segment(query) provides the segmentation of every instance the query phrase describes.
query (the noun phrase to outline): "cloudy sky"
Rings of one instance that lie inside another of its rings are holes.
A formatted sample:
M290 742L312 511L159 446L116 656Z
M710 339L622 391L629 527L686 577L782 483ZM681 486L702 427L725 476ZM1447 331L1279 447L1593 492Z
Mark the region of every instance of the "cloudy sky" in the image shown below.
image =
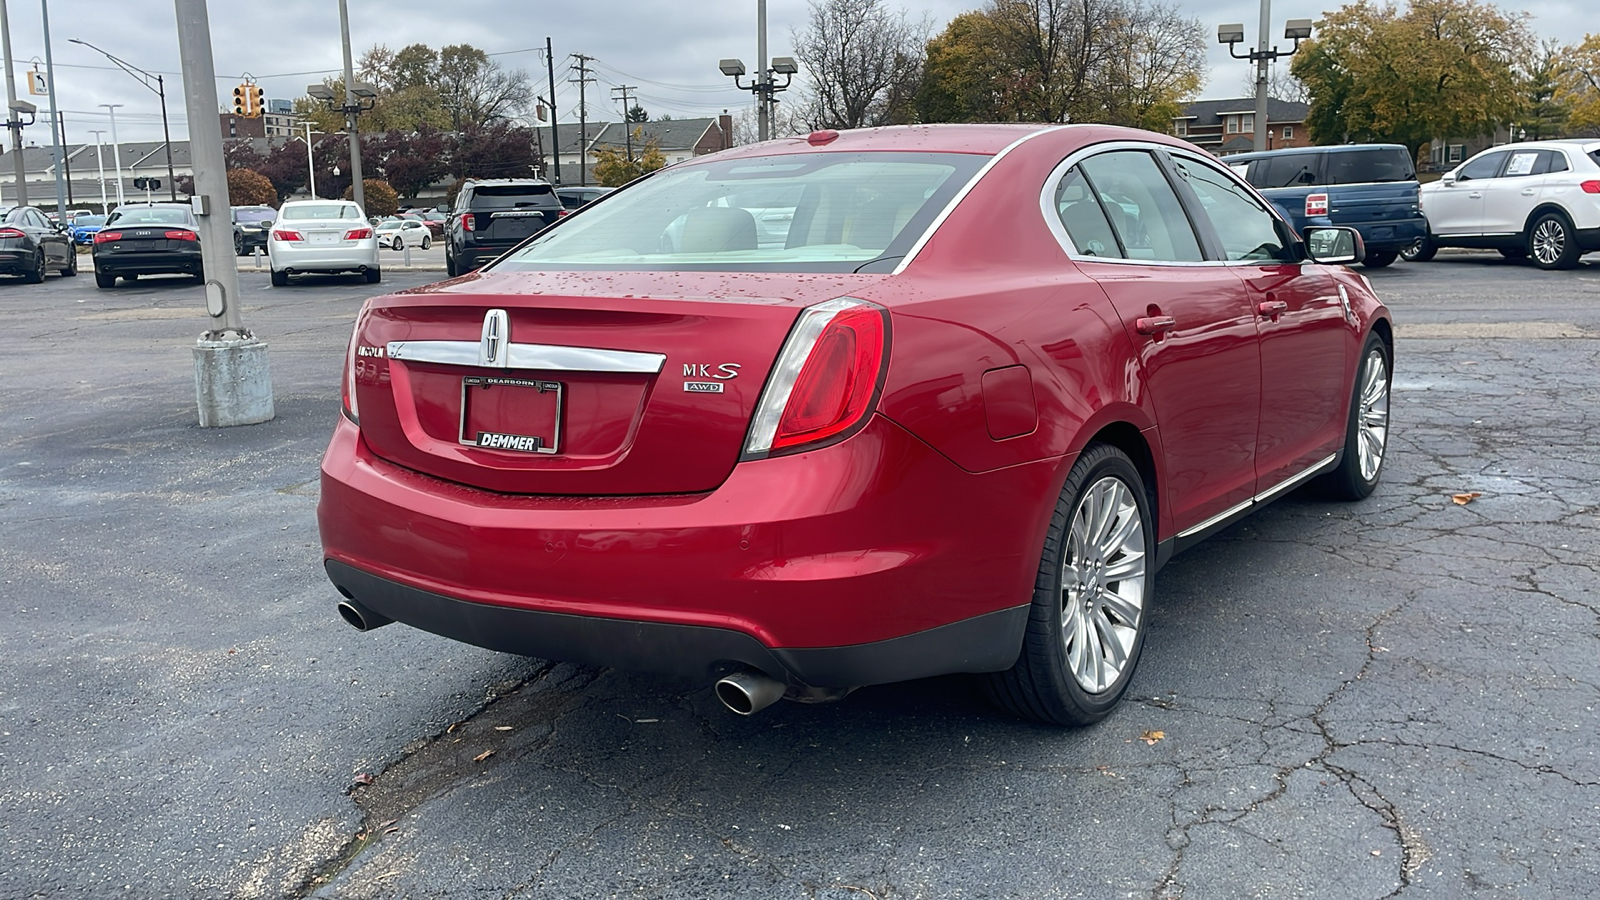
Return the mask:
M741 57L752 67L756 56L755 1L596 0L586 3L539 0L493 0L471 4L415 0L349 0L352 42L356 53L381 42L395 49L417 41L436 47L464 41L494 54L503 64L535 74L541 93L548 88L543 50L546 36L553 40L561 121L575 120L577 85L569 83L568 53L594 56L597 82L588 86L590 118L616 117L611 88L624 84L637 86L638 101L650 112L679 118L711 115L752 102L715 69L720 57ZM86 47L68 42L73 38L88 41L148 71L165 75L174 140L188 135L172 1L163 0L43 0L48 3L59 102L70 141L94 140L88 129L109 129L107 111L98 104L118 102L117 129L121 141L161 139L158 96ZM291 98L342 66L336 0L211 0L210 13L219 98L228 98L243 72L253 75L271 98ZM1539 35L1571 41L1600 25L1590 0L1503 0L1503 9L1537 11L1533 24ZM9 11L11 43L19 94L47 109L46 97L29 98L23 73L45 57L40 0L3 0ZM1218 23L1244 22L1248 44L1256 41L1260 4L1246 0L1179 0L1186 13L1202 19L1211 35ZM808 0L768 0L769 56L791 55L791 34L805 25ZM1229 59L1224 48L1211 47L1211 76L1203 97L1242 96L1249 64ZM1326 0L1277 0L1273 7L1273 34L1280 35L1286 18L1314 18L1336 5ZM916 16L926 11L938 29L954 15L980 5L981 0L925 0L906 4ZM23 132L29 142L49 143L49 132L42 124Z

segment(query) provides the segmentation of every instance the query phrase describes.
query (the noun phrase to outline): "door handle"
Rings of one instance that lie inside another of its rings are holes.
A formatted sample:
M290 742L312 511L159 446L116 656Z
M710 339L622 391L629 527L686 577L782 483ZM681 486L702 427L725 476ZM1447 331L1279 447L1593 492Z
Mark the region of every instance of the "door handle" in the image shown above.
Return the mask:
M1535 192L1532 188L1521 190L1521 194L1524 196L1534 196Z
M1469 193L1469 198L1474 199L1480 199L1482 196L1481 192L1475 191Z
M1136 320L1135 327L1138 333L1144 335L1161 335L1175 327L1176 323L1174 317L1162 315L1156 316L1141 317Z
M1288 310L1288 304L1284 301L1273 300L1259 303L1257 307L1258 316L1270 318L1274 322L1278 320L1279 316Z

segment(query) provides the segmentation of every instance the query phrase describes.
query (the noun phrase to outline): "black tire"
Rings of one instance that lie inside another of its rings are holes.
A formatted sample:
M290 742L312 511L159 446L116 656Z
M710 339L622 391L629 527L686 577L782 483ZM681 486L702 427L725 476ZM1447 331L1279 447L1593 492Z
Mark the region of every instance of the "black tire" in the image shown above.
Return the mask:
M1325 496L1335 500L1358 501L1370 495L1380 480L1386 453L1389 428L1389 398L1392 379L1392 351L1376 333L1369 335L1364 345L1351 392L1351 402L1347 420L1346 437L1338 467L1317 479L1317 485ZM1370 456L1363 457L1364 442L1367 450L1376 452L1375 465L1369 465ZM1374 379L1373 366L1381 366Z
M75 277L78 273L78 258L76 248L71 247L68 263L66 267L60 270L60 275L64 277Z
M1506 247L1498 248L1498 252L1507 260L1519 261L1526 259L1528 255L1527 248L1522 246L1516 247Z
M425 234L422 239L420 246L420 249L425 251L430 249L431 245L431 238Z
M30 284L37 284L42 283L45 277L46 269L46 259L42 249L37 254L35 267L31 270L23 273L23 282Z
M1528 230L1526 238L1527 253L1534 265L1545 270L1569 269L1576 266L1581 254L1574 238L1573 228L1567 217L1558 212L1549 211L1539 215Z
M449 251L447 246L446 253L446 264L447 276L453 278L458 276L459 274L454 257Z
M1400 252L1400 259L1409 262L1428 262L1434 259L1438 248L1430 235L1420 238L1409 247Z
M382 277L382 273L380 268L373 267L366 270L364 274L366 283L371 284L381 283Z
M103 289L110 289L115 286L116 276L111 274L95 272L95 281L98 288Z
M271 284L275 287L286 287L289 283L289 279L288 275L285 271L273 270L271 273Z
M1071 469L1048 527L1021 652L1012 669L985 677L985 690L993 704L1015 715L1054 725L1083 726L1097 722L1111 712L1127 689L1137 665L1147 631L1156 547L1154 524L1143 479L1128 456L1113 446L1094 442L1083 451ZM1081 513L1087 515L1090 495L1113 504L1112 516L1100 529L1074 527ZM1094 690L1083 683L1086 652L1095 659L1121 655L1121 668L1103 685L1104 668L1096 669ZM1110 552L1087 545L1102 540L1086 532L1100 531L1118 547L1139 549ZM1082 616L1072 637L1068 635L1066 615L1069 605ZM1122 565L1137 565L1137 576L1111 577ZM1076 576L1070 584L1066 576L1069 566Z
M234 245L236 257L243 257L248 255L241 235L235 233L234 240Z
M1399 251L1369 251L1362 262L1363 266L1369 268L1382 268L1391 265L1399 256Z

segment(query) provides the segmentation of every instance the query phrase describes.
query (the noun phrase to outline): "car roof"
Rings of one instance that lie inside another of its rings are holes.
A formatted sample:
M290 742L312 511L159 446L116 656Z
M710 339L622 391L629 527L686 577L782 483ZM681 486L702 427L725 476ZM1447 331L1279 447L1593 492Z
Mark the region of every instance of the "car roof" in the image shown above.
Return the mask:
M1327 152L1334 153L1362 151L1376 149L1409 151L1404 145L1390 143L1369 143L1367 144L1349 144L1279 148L1271 150L1232 154L1223 158L1224 162L1236 162L1275 157L1280 155L1301 154L1316 152Z

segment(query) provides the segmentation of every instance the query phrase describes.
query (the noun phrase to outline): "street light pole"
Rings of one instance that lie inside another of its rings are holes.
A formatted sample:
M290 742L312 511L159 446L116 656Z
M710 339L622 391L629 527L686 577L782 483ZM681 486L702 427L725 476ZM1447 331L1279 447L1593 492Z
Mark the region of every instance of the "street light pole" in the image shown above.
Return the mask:
M306 130L306 143L308 159L309 191L312 199L316 198L314 162L311 137L312 133L312 123L308 121L304 123Z
M112 137L115 169L115 191L119 208L124 202L124 196L122 180L122 170L120 160L120 147L117 134L114 109L125 104L97 104L108 109L110 116L110 129Z
M756 94L758 109L758 140L765 141L770 138L770 89L771 79L768 71L767 52L766 0L758 0L757 6L758 48L756 77L757 87Z
M100 194L102 203L101 216L108 215L109 212L104 173L102 147L104 130L94 129L89 132L96 136L96 156Z
M163 76L150 73L121 59L91 43L78 39L69 39L69 42L83 45L98 52L159 96L162 116L169 189L171 201L177 201L172 145L169 126ZM48 31L46 31L47 53L48 60ZM53 103L53 76L51 76L52 96ZM152 79L156 82L153 88L150 83Z
M1235 45L1245 40L1243 24L1227 24L1218 27L1218 42L1228 45L1231 56L1237 59L1248 59L1257 66L1255 85L1255 108L1253 126L1253 150L1260 151L1268 149L1268 66L1278 58L1295 55L1302 41L1311 38L1313 25L1310 19L1291 19L1286 22L1285 37L1294 41L1294 46L1288 51L1279 51L1275 46L1268 48L1266 44L1270 23L1270 0L1261 0L1260 30L1258 36L1259 46L1244 56L1236 52Z
M339 0L339 7L344 70L344 110L346 115L351 157L351 167L353 199L365 216L367 211L364 199L364 186L359 141L357 114L361 107L354 92L354 80L353 61L349 31L347 0Z
M25 165L23 157L21 132L23 125L16 109L17 99L13 69L8 17L5 0L0 0L0 50L3 54L8 103L7 126L11 131L18 206L28 206Z
M63 172L65 161L64 145L57 121L56 90L53 67L53 60L49 26L48 0L41 0L44 46L45 44L46 74L50 112L57 209L59 220L66 223L67 187L67 180Z
M1268 127L1268 106L1269 58L1264 54L1258 54L1255 88L1255 104L1253 138L1253 151L1263 151L1268 149L1267 141ZM1258 34L1264 46L1271 27L1270 14L1270 0L1261 0L1260 9L1260 22Z

